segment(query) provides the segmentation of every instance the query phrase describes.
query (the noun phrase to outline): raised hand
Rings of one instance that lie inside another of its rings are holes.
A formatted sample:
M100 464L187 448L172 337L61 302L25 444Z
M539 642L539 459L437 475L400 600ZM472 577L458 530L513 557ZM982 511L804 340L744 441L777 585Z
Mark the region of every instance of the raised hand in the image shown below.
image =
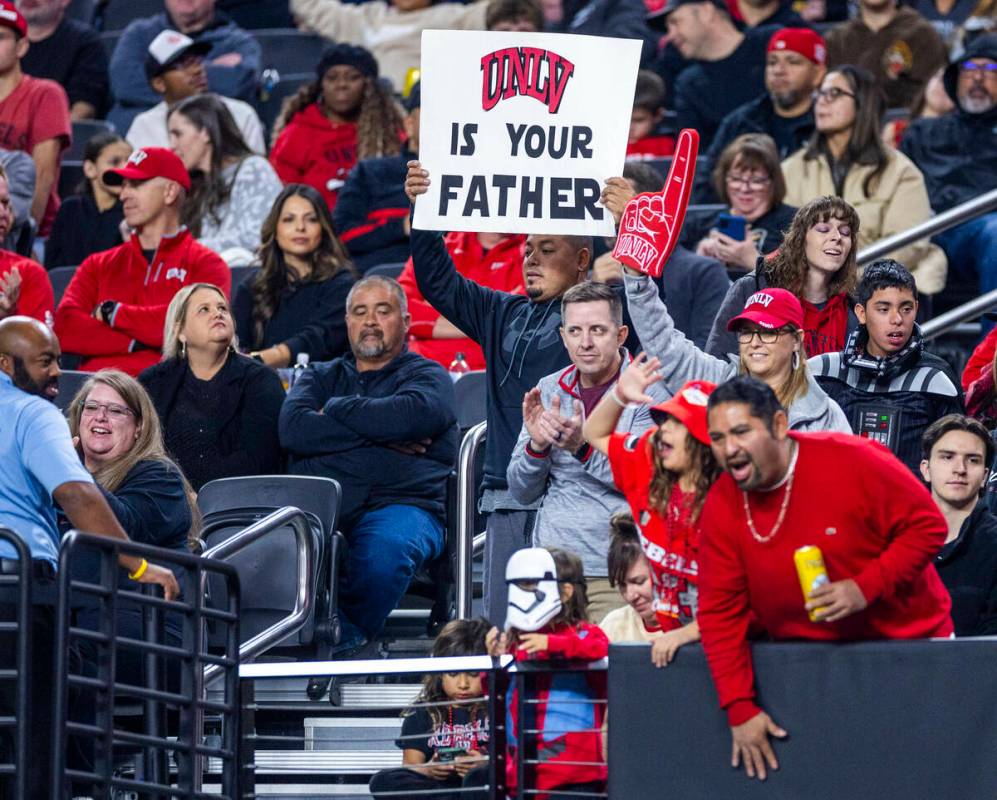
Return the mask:
M663 378L658 371L661 362L656 357L649 359L646 353L640 353L621 375L613 391L617 392L617 396L622 402L652 405L657 401L646 393L647 388Z
M626 266L655 277L660 276L665 262L675 247L684 219L693 183L699 139L697 131L684 128L680 133L668 177L661 192L639 194L627 203L619 225L619 234L613 252L614 257Z
M419 161L414 160L407 163L408 170L404 187L406 195L413 205L416 201L416 197L427 192L430 182L428 170L423 169Z

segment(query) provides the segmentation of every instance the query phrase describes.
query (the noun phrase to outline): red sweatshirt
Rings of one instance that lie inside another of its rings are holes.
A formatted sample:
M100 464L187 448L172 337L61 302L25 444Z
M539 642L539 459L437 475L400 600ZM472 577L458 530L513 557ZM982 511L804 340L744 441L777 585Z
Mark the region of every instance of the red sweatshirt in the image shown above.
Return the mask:
M926 488L884 447L872 441L837 433L789 434L800 444L792 491L784 522L769 542L757 542L748 528L743 495L728 473L721 476L709 493L702 515L698 617L703 645L721 704L731 726L745 722L760 711L754 700L754 678L747 632L751 612L773 640L804 639L831 641L944 637L951 635L950 598L931 562L946 538L947 526ZM853 578L869 603L868 609L833 623L809 621L793 558L795 549L811 544L820 547L831 582ZM756 533L766 538L774 527L786 494L786 484L772 491L747 493Z
M481 245L476 233L451 232L445 238L445 244L459 274L485 287L514 294L524 294L523 265L526 236L520 235L509 235L486 252ZM406 294L412 321L409 336L409 349L448 368L458 352L462 352L472 371L485 369L485 360L480 346L468 338L452 339L432 339L433 328L440 315L423 297L416 284L412 259L410 257L398 279Z
M975 348L967 362L961 377L963 391L968 391L970 386L980 377L983 370L992 366L997 348L997 328L993 328L987 335Z
M0 249L0 278L4 278L16 267L20 277L20 295L13 314L30 316L51 327L53 323L54 305L54 295L52 286L46 270L39 264L14 252Z
M560 671L531 678L536 691L530 698L540 701L535 707L536 715L534 729L543 733L526 735L538 736L537 751L539 759L550 762L537 768L535 789L548 790L567 785L607 780L607 771L601 733L606 707L604 703L590 704L576 702L580 700L606 700L606 672L578 672ZM553 658L594 661L607 657L609 642L604 632L598 626L583 622L574 627L564 625L539 631L548 635L548 650L532 656L516 650L516 661L547 660ZM507 761L507 783L511 797L517 786L516 755L519 733L516 709L516 690L514 682L509 693L507 711L509 757ZM557 762L589 762L597 765L591 766Z
M118 368L134 376L160 360L166 313L169 303L179 289L193 283L202 282L214 284L230 295L231 273L225 262L213 251L198 243L184 227L175 235L163 237L150 264L143 253L137 235L118 247L91 255L77 269L56 312L55 331L59 337L63 351L86 356L80 369L94 371L104 368ZM97 306L108 300L117 301L118 307L109 326L91 316Z
M675 150L675 137L670 135L651 135L627 144L626 160L656 160L672 156Z
M829 299L822 309L803 299L800 300L804 313L804 346L808 357L813 357L825 353L842 351L845 347L848 331L848 301L845 293L839 293Z
M339 191L357 160L357 132L355 123L334 123L327 118L317 103L309 106L292 118L276 139L269 160L283 183L303 183L311 186L322 194L331 211L335 205Z

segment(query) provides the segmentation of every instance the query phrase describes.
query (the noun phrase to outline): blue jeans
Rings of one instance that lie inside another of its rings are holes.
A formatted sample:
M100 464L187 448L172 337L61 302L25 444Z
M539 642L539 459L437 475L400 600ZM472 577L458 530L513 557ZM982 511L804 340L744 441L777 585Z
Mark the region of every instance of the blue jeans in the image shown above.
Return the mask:
M950 278L966 282L976 280L981 294L997 289L997 212L992 212L935 235L934 240L945 252L949 262L949 270Z
M349 552L340 595L340 608L343 619L341 642L345 644L365 638L371 640L380 633L388 616L406 592L412 578L421 567L439 556L444 548L444 532L441 522L429 512L414 506L399 504L385 507L366 513L348 534Z

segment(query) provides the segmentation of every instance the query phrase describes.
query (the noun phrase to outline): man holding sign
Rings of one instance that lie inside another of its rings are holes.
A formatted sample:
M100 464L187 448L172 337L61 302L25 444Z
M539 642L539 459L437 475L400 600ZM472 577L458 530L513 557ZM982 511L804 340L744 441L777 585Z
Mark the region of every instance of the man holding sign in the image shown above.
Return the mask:
M615 234L613 218L600 202L601 187L608 177L620 174L625 155L633 93L641 47L641 41L530 33L427 31L423 33L421 87L420 162L410 162L405 191L415 205L411 238L412 259L417 285L428 302L461 331L482 346L486 358L489 406L482 512L489 513L485 585L485 611L501 624L506 605L504 570L510 553L529 545L536 511L510 497L505 474L521 427L523 398L544 376L564 369L570 362L559 333L561 295L587 277L591 259L591 236ZM486 289L458 274L439 234L431 230L528 234L523 268L526 297ZM555 434L553 445L564 449L581 425L569 409L545 411ZM604 58L609 47L614 58Z

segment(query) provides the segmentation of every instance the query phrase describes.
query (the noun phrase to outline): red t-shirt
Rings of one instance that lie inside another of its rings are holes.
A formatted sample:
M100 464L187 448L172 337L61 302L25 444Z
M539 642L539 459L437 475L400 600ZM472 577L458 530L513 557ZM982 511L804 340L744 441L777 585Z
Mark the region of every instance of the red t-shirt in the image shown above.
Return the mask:
M800 300L804 313L804 343L807 356L812 357L830 352L838 352L844 349L847 340L848 312L848 300L844 292L832 296L821 309L804 299Z
M627 144L626 160L656 160L672 156L675 150L676 138L670 135L652 135Z
M616 485L625 495L640 534L642 548L649 562L654 586L654 609L661 628L667 631L693 621L697 615L699 526L693 522L694 494L682 492L676 484L673 488L664 518L650 506L649 491L654 474L652 437L657 428L651 428L642 434L614 433L610 440L608 457Z
M788 483L769 492L749 492L748 501L755 532L768 541L758 542L748 527L743 493L726 473L711 488L701 518L699 622L703 645L722 707L727 710L729 725L738 725L757 715L748 628L751 615L774 640L803 639L833 641L943 637L951 636L950 598L932 563L944 543L948 526L926 488L883 445L851 435L832 433L789 434L800 445L792 488L782 524L772 533L789 490ZM866 609L834 623L810 621L794 562L794 551L809 544L821 548L830 582L853 578L869 604Z
M0 102L0 147L9 150L17 150L32 154L34 147L41 142L51 139L60 139L62 151L69 146L71 139L71 125L68 99L64 89L56 82L25 75L11 94ZM58 194L58 170L39 230L39 235L46 237L61 203Z
M0 250L0 278L5 278L13 268L17 268L20 278L20 294L14 313L32 317L52 327L54 322L54 293L48 274L40 264L11 251Z

